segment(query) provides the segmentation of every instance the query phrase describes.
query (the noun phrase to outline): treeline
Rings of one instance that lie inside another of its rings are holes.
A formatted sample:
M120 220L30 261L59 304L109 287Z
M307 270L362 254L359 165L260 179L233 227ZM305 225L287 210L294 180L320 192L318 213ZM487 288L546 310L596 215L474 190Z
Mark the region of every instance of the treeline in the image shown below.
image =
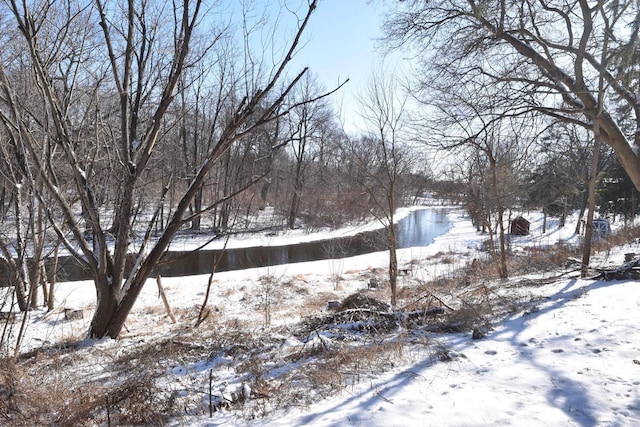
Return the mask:
M76 258L93 277L98 301L89 332L90 337L117 336L138 294L178 232L189 230L223 234L250 228L255 213L268 205L274 208L283 228L335 227L358 218L384 217L385 204L373 203L379 195L388 195L389 160L378 147L387 143L380 133L366 132L353 136L342 131L330 97L341 87L323 88L310 70L290 66L317 1L301 3L294 9L267 6L261 10L248 3L236 12L200 1L166 2L62 1L56 2L7 2L0 4L0 35L4 44L0 56L0 247L4 282L16 291L8 294L2 308L26 310L45 301L51 309L54 303L55 267L47 269L44 258L55 258L60 249ZM393 172L393 207L400 203L411 181Z
M552 8L542 1L532 1L526 9L505 2L405 1L389 16L384 28L387 46L405 50L419 60L406 80L382 65L359 98L363 130L348 134L341 126L330 97L342 86L324 88L310 70L291 66L318 1L265 5L262 10L250 1L228 6L200 1L93 1L63 0L48 2L13 1L0 3L0 250L4 282L12 287L4 306L26 310L45 301L52 308L56 274L42 262L62 250L76 258L93 277L98 302L88 335L117 337L136 298L178 232L209 231L219 235L257 227L252 218L268 205L276 211L273 226L285 228L337 227L351 221L375 218L385 227L390 251L389 272L393 304L397 271L393 223L395 208L429 192L449 195L464 203L479 229L487 232L499 275L507 278L505 226L510 210L541 208L546 214L559 217L576 208L587 220L583 265L589 265L591 222L598 206L603 215L622 214L629 220L637 213L640 182L640 150L637 41L638 2L576 2ZM578 43L574 29L583 30Z

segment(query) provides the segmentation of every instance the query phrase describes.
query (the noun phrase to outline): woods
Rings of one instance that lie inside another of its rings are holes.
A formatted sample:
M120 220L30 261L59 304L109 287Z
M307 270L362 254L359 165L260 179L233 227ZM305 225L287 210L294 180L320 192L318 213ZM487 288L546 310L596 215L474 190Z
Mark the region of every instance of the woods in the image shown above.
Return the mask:
M624 424L640 417L628 372L635 364L640 241L637 217L640 206L640 2L632 0L505 1L429 0L323 2L316 0L174 0L0 0L0 425L152 425L337 424L365 420L376 425L424 423L424 419L463 423ZM362 55L369 47L350 43L366 34L378 57ZM379 20L376 34L368 33L368 19Z
M637 99L637 48L639 7L634 1L589 2L585 0L564 2L556 7L544 1L525 1L521 7L514 2L500 1L491 3L471 1L440 0L432 2L411 1L388 21L387 35L394 43L414 46L426 56L424 63L429 65L420 81L426 84L430 81L426 77L449 71L453 63L462 80L456 86L463 88L466 82L486 81L501 92L500 101L511 106L510 114L515 117L530 113L540 114L552 120L576 124L592 132L595 124L601 129L601 138L615 153L636 187L640 190L640 158L638 154L639 141L640 111Z
M211 240L242 231L257 231L251 219L268 206L275 211L272 228L312 230L375 219L385 227L389 253L389 280L392 306L396 300L395 209L430 193L464 204L479 232L487 233L488 252L500 277L507 278L509 219L529 209L542 209L546 216L562 218L577 209L586 226L577 225L575 234L584 233L583 266L588 268L593 218L599 215L622 215L631 220L637 211L640 121L636 96L637 3L620 1L591 4L581 0L551 7L544 1L528 1L526 9L507 2L440 1L432 2L406 1L386 17L384 46L391 51L411 52L417 59L413 74L405 76L381 63L379 72L371 71L370 84L360 89L360 129L345 131L333 99L349 80L325 88L314 71L293 64L318 3L301 1L295 8L264 7L244 2L233 11L201 2L79 2L69 0L46 3L3 1L0 26L5 48L0 55L0 159L2 166L0 201L3 228L0 240L3 269L19 310L27 311L44 303L53 310L58 254L62 251L76 258L94 279L97 304L88 336L117 338L142 287L155 271L175 237L182 233L210 233Z
M265 46L255 47L255 41L277 31L249 6L227 22L208 19L213 11L201 2L164 3L130 1L124 5L101 1L89 4L67 1L46 4L4 2L2 26L7 45L0 64L2 141L4 225L12 221L15 235L3 235L1 247L19 307L24 311L37 304L38 294L53 302L55 264L47 271L43 260L59 249L71 254L94 279L97 303L88 336L117 338L139 293L177 233L186 230L215 230L219 235L250 226L248 218L270 203L281 207L289 228L298 227L298 219L311 226L336 226L356 216L349 201L360 191L344 169L340 144L346 139L326 98L342 86L324 89L307 69L289 70L316 1L287 16L294 25L286 45L271 46L281 52L272 65L263 59ZM7 31L15 25L20 32Z
M587 175L585 198L588 202L583 266L588 267L593 220L596 208L596 184L599 167L600 143L606 144L639 191L640 187L640 112L636 94L638 85L636 65L639 7L634 1L590 2L579 0L552 5L544 1L527 1L521 4L504 1L491 3L471 1L442 0L433 2L409 1L387 20L386 37L393 46L416 50L421 53L420 68L415 85L420 103L438 108L441 118L430 141L434 144L452 148L463 146L465 141L475 142L493 128L502 127L502 123L511 123L511 138L524 132L529 141L536 141L555 128L570 125L585 129L593 140L590 168ZM503 224L501 202L496 207L499 227ZM517 144L517 151L526 152L530 143ZM535 167L536 158L527 161ZM500 131L498 136L504 139L505 132ZM489 166L495 162L489 155Z
M71 1L38 6L15 2L3 5L6 26L16 22L20 36L11 40L16 50L8 50L2 64L23 61L21 69L0 68L4 106L0 115L16 172L11 183L18 191L15 195L18 251L23 259L18 266L11 266L21 280L17 299L24 300L21 292L35 293L38 276L24 272L26 239L22 229L23 196L45 206L41 213L63 247L91 271L96 289L97 305L89 333L90 337L117 336L142 287L177 232L187 223L197 228L200 216L222 204L220 225L226 225L225 204L262 177L254 171L244 180L237 176L224 180L222 191L205 200L202 193L213 168L225 159L236 141L245 140L287 113L286 98L307 70L288 77L285 71L316 3L310 3L279 62L270 67L229 57L233 45L224 27L204 28L201 2L184 2L178 5L129 1L123 8L99 0L89 6ZM164 150L170 149L174 129L178 127L187 168L183 170L175 163L167 169L178 173L161 175ZM194 93L189 89L199 78L210 99L201 103L186 100ZM33 84L34 104L21 101L22 82ZM190 114L205 123L201 129L184 124ZM207 75L203 64L219 64L221 74ZM28 81L13 78L20 71ZM253 30L245 29L243 36L249 39ZM267 153L278 148L278 143L267 147ZM170 198L170 209L165 213L166 199ZM198 142L200 131L206 144ZM199 108L207 109L199 118Z

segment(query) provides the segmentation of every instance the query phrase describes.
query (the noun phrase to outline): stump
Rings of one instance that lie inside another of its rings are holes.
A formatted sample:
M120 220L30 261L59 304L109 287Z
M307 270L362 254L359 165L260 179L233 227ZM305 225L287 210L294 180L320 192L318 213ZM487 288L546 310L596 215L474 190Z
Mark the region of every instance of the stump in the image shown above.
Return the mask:
M327 310L329 311L333 311L337 310L340 305L340 301L336 300L329 300L331 301L327 301Z
M66 320L79 320L84 318L84 310L82 309L69 309L65 308L64 311L64 315Z

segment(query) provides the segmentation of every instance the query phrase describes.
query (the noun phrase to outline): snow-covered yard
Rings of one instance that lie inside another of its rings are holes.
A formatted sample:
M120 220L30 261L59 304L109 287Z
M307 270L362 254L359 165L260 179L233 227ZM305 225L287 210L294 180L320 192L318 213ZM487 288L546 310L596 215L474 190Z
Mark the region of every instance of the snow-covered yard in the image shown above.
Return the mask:
M478 235L460 211L451 209L452 229L429 246L401 250L401 265L412 265L411 274L401 278L401 302L406 318L398 324L383 315L363 319L356 316L368 310L327 312L327 301L342 301L358 292L380 302L389 300L388 289L369 289L370 277L383 276L388 256L383 252L347 258L215 274L208 306L212 313L198 329L193 326L205 294L208 275L162 279L163 285L178 322L170 322L153 279L146 286L128 321L121 340L83 341L95 296L90 282L60 283L56 293L59 307L87 311L83 319L67 320L63 311L31 313L18 364L0 378L0 392L5 394L17 376L15 400L41 389L60 394L47 404L56 406L57 420L66 421L64 409L88 401L86 418L70 419L84 425L103 425L124 411L117 405L145 384L142 400L149 405L127 420L160 425L158 414L174 409L168 424L205 426L226 425L311 425L315 426L486 425L640 425L640 282L581 280L571 266L524 273L512 272L511 280L462 284L458 270L484 255L478 250L487 236ZM514 238L512 245L526 263L531 249L577 240L570 222L561 230L553 222L542 236L540 218L532 215L532 236ZM597 254L592 265L620 265L628 252L640 253L638 241ZM466 313L484 337L472 340L472 329L463 317L459 331L443 330L453 324L451 318L439 321L437 312L427 320L428 309ZM424 316L407 326L419 306Z
M546 286L539 293L548 296L529 311L519 312L500 324L482 340L472 340L469 333L433 337L439 347L447 349L448 359L436 363L430 358L394 368L334 397L302 409L291 410L257 421L256 425L376 426L429 425L475 426L483 425L548 426L564 425L605 426L640 425L640 328L638 324L638 308L640 304L639 282L601 282L570 280Z

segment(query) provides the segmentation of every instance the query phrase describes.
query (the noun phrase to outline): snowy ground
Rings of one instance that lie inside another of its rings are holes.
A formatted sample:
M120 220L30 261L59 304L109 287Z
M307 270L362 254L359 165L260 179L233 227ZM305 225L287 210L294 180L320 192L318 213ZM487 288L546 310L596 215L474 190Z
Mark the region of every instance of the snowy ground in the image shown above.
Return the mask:
M640 284L634 281L610 281L583 280L566 270L531 275L531 284L515 286L515 279L485 286L496 296L509 296L524 304L513 305L513 311L493 322L484 339L472 340L471 331L456 333L426 333L406 338L401 348L382 356L385 360L365 359L355 375L352 368L341 376L343 383L329 395L309 389L310 402L289 407L286 402L256 409L258 399L227 354L206 351L206 358L158 364L165 373L159 381L182 398L188 398L200 405L174 421L175 425L215 426L220 425L288 426L299 425L325 426L480 425L548 425L613 426L640 425ZM213 315L201 327L209 331L235 323L252 334L273 335L274 349L260 362L272 378L301 368L303 359L291 359L309 348L311 340L285 335L284 330L306 316L325 313L326 302L368 289L364 273L385 268L388 256L383 252L345 259L321 261L215 274L209 305ZM162 280L178 323L172 324L165 314L155 281L148 283L134 309L121 340L90 343L74 357L88 359L87 369L93 377L109 378L109 366L99 357L99 353L114 355L167 336L177 343L204 331L190 328L206 291L207 275ZM452 209L450 214L454 227L428 247L401 250L400 265L414 264L411 283L450 276L469 261L482 256L478 249L486 236L478 235L459 210ZM68 322L62 311L55 313L34 312L29 321L23 351L81 339L87 328L90 317ZM541 235L541 218L530 215L533 235L512 240L513 249L524 253L526 247L545 247L561 241L576 243L571 221L562 230L553 222L547 225L549 232ZM62 283L56 291L60 308L86 309L89 314L94 298L91 283ZM247 401L245 408L234 407L208 415L208 382L221 394L246 391ZM640 253L640 244L635 243L596 255L593 266L619 265L627 252ZM320 345L331 344L333 337L316 332ZM269 277L279 286L270 288L264 278ZM385 291L378 291L376 298L387 298ZM266 415L252 420L256 413ZM265 326L269 314L270 326Z
M547 426L567 425L604 426L640 425L640 328L638 324L639 284L632 282L600 282L573 280L545 287L549 298L532 312L519 313L495 328L485 339L473 341L469 333L436 338L449 349L451 360L434 364L431 359L399 367L343 393L307 408L291 410L259 421L254 425L375 426L431 425L474 426L484 425ZM214 419L201 425L217 425Z

